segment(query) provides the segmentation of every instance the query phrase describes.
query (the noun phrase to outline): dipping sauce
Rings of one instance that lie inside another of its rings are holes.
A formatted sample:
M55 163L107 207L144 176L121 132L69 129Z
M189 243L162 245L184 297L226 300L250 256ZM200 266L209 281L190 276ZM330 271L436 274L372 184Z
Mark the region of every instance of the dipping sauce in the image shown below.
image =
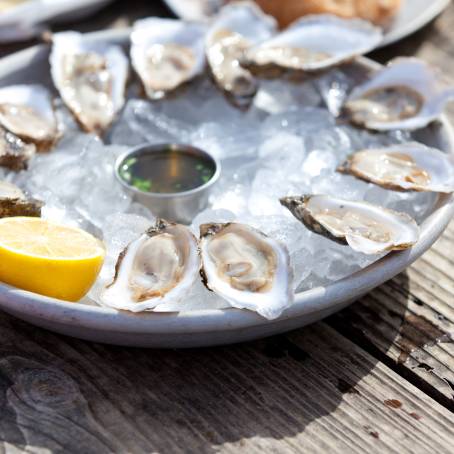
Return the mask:
M118 172L121 179L131 186L143 192L160 193L178 193L188 191L206 184L214 175L216 171L216 166L214 161L207 156L194 153L189 150L172 149L170 146L161 150L148 153L146 152L126 157L119 167Z

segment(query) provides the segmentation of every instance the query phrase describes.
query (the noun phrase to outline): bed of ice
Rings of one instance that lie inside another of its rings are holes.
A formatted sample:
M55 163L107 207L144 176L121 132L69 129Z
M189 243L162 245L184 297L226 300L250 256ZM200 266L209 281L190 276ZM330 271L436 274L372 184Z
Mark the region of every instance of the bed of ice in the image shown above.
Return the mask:
M63 106L57 107L66 134L53 152L35 157L27 172L4 175L34 196L47 202L42 214L46 218L79 226L103 238L107 247L107 258L99 279L84 302L96 301L101 287L112 279L114 266L119 252L153 223L153 216L147 209L131 201L115 180L113 172L116 158L131 146L147 142L179 141L201 147L221 159L223 172L211 199L211 205L194 219L191 227L197 234L199 224L210 221L238 221L248 223L286 244L290 254L295 277L294 288L299 291L330 283L349 275L376 260L377 256L365 256L310 232L278 203L278 197L308 193L331 194L348 199L364 200L406 212L420 221L428 214L435 200L432 195L388 191L335 172L336 166L349 154L360 148L403 142L412 139L409 133L398 131L386 134L377 134L357 129L334 118L352 83L347 74L337 69L315 80L296 83L284 80L263 82L251 108L246 113L232 107L208 79L199 79L170 99L152 103L131 95L120 117L102 141L95 136L81 133ZM180 309L226 307L225 303L198 283Z

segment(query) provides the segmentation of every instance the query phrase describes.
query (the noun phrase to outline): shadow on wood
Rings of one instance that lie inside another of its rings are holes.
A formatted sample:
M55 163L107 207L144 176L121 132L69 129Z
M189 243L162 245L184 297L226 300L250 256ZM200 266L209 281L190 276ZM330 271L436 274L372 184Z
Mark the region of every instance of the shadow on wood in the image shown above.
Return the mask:
M269 440L291 439L304 431L309 424L333 412L346 395L354 397L361 393L355 386L375 365L373 358L365 361L361 349L350 344L340 335L322 323L290 333L256 342L224 347L175 351L135 349L94 344L56 335L2 314L0 318L1 346L0 351L0 396L3 410L0 422L0 436L3 441L24 448L32 446L56 451L94 453L127 451L190 452L214 452L216 448L247 440L263 440L265 450ZM357 317L374 317L372 313L348 309L338 317L340 329L355 332ZM404 321L406 307L398 305L392 315L394 320ZM407 280L405 274L399 276L399 292L407 292ZM395 323L395 331L390 333L390 343L399 335L400 323ZM383 322L379 320L369 320L369 327Z

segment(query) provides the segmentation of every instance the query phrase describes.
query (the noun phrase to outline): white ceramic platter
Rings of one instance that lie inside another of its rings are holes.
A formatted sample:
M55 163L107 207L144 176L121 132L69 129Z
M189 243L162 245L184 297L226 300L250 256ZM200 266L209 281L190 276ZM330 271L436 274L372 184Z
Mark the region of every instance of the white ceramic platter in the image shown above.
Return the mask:
M443 232L454 213L454 197L445 195L439 197L431 215L421 224L421 239L412 249L388 255L379 261L355 274L326 287L321 287L296 294L294 305L279 318L269 321L252 312L234 309L216 310L182 313L149 313L135 314L91 305L70 303L42 296L0 284L0 308L17 317L44 328L83 339L121 345L151 347L185 347L206 346L244 341L279 333L300 327L321 319L343 308L375 287L388 280L406 268L427 250ZM49 48L43 45L39 45L0 60L0 86L15 83L40 83L51 86L48 63ZM454 154L454 137L446 118L418 133L417 140ZM87 35L86 39L115 42L126 46L129 30L101 32ZM361 64L372 68L378 64L362 58Z
M450 0L404 0L401 9L397 16L385 32L384 38L380 46L384 46L395 42L415 32L427 24L443 11L449 5ZM164 0L176 15L186 19L197 20L205 19L216 11L222 4L222 0Z
M112 1L110 0L28 0L28 1L10 9L0 14L0 42L7 42L25 40L36 36L45 29L45 24L49 24L77 20L81 19L95 12Z

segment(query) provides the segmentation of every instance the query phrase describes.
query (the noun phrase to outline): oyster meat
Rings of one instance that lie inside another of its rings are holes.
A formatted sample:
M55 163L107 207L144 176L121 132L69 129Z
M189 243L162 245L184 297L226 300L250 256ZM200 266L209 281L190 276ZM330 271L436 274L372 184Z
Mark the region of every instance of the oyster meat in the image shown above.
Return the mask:
M59 138L59 133L57 120L52 102L52 98L48 90L42 86L38 85L15 85L6 87L0 88L0 125L17 136L26 141L34 143L39 151L46 151L50 149Z
M128 61L120 47L95 41L85 40L81 34L74 32L64 32L53 35L53 46L50 59L52 79L64 102L84 131L101 134L108 128L123 105L128 73Z
M34 156L36 149L35 144L28 144L14 134L4 129L0 125L0 166L16 171L24 170L28 168L28 161Z
M258 83L251 73L239 64L248 48L261 41L267 39L275 33L277 26L275 20L264 14L253 2L239 2L223 7L207 32L205 44L207 59L214 81L224 92L232 103L240 107L247 107L250 103L258 90Z
M280 34L247 50L241 64L257 74L279 74L278 69L298 71L317 71L337 65L370 51L380 43L383 37L381 29L365 21L358 19L344 19L329 15L319 15L315 16L307 16L298 20Z
M177 224L169 223L163 220L158 220L155 227L151 228L139 238L128 245L126 249L119 255L113 282L105 288L100 297L101 302L109 307L137 312L154 309L160 305L170 302L175 303L185 297L199 275L200 261L196 239L187 227Z
M425 127L440 116L446 103L454 97L454 88L445 86L438 75L427 63L415 58L400 57L393 60L385 67L375 72L368 81L354 89L348 98L344 106L344 110L353 123L374 130L390 130L399 129L414 130Z
M41 201L27 198L21 189L10 183L4 181L0 181L0 218L18 216L40 217L43 204Z
M362 150L353 154L338 168L339 172L350 174L365 181L373 183L388 189L407 191L416 191L450 193L454 191L454 164L451 157L440 151L415 142L389 146L383 148Z
M202 271L206 286L229 302L232 307L250 309L269 319L277 318L293 301L292 281L293 275L290 267L288 251L283 245L249 226L237 223L225 224L204 224L200 226L200 245L203 267Z
M419 240L419 229L415 221L408 215L368 203L344 200L324 195L304 195L281 198L280 202L299 220L309 229L341 244L347 244L356 251L368 254L378 254L389 251L406 249L412 246Z
M137 21L134 25L131 35L131 58L132 66L139 76L147 96L151 99L159 99L200 74L205 66L204 39L206 27L201 24L172 19L154 18L148 18Z

